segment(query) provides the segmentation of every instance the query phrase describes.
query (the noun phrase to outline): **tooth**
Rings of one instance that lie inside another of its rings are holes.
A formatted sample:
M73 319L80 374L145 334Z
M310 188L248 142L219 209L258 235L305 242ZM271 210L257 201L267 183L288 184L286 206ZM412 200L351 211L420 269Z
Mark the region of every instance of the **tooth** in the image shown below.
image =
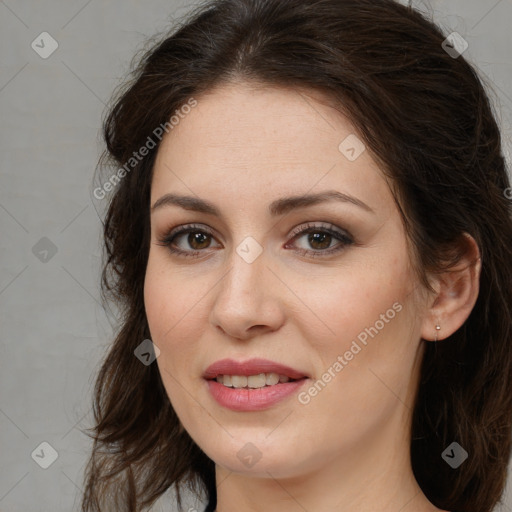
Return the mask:
M270 373L266 374L266 385L274 385L278 383L279 381L279 375L276 373Z
M266 386L275 385L281 382L282 383L289 382L291 379L287 376L278 374L274 372L269 373L262 373L255 375L248 376L232 375L219 375L216 377L216 381L228 387L258 389Z
M247 386L247 376L240 376L232 375L231 378L233 387L238 388L242 388Z
M260 388L265 386L266 384L266 377L264 373L261 373L261 374L249 376L247 379L247 384L249 388Z

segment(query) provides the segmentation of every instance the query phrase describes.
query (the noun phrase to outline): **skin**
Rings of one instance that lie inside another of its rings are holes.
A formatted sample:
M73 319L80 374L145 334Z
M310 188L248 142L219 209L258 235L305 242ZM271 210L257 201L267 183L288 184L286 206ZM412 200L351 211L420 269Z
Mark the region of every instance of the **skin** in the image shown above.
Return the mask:
M346 117L325 103L320 93L235 82L221 85L198 99L198 105L164 138L155 163L151 194L151 206L167 192L199 197L219 207L221 217L168 205L155 209L151 215L151 245L145 283L145 305L152 338L161 351L157 362L167 394L184 428L216 465L218 512L244 511L289 512L301 511L418 512L439 510L425 496L414 479L409 455L411 415L424 346L436 336L435 324L440 324L439 339L447 337L465 321L477 297L479 265L462 262L458 273L431 279L436 293L426 293L414 272L405 231L387 182L368 149L352 162L337 148L342 140L357 132ZM228 357L239 360L262 357L291 366L312 377L301 390L307 390L348 350L361 332L373 325L397 302L402 309L362 348L308 404L300 403L296 393L263 412L237 412L221 407L211 396L201 374L212 362ZM277 198L335 189L363 201L372 211L348 202L327 201L272 218L267 206ZM173 228L193 223L214 233L195 243L185 234L174 240L174 246L190 253L199 252L199 258L176 255L160 242ZM354 243L343 244L334 237L323 244L308 241L308 234L293 235L294 228L312 223L321 235L325 226L350 233ZM236 248L250 235L264 250L251 264L237 254ZM262 455L256 464L248 468L236 455L250 441ZM478 258L476 244L468 236L468 261ZM328 256L321 253L337 246L343 249ZM300 254L302 248L317 254Z

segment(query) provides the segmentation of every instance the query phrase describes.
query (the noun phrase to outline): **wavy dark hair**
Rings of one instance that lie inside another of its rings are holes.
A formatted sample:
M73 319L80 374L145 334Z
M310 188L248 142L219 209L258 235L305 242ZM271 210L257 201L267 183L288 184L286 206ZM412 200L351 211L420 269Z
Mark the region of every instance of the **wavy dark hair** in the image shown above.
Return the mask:
M103 133L106 147L99 169L122 167L181 106L218 85L238 80L321 92L352 121L360 137L388 177L403 218L421 282L427 285L428 272L442 272L458 260L454 249L464 233L470 233L479 247L482 263L479 298L465 324L446 340L426 345L421 370L421 377L413 412L411 454L414 475L427 498L439 508L456 512L490 512L499 501L505 486L511 448L512 414L512 223L507 191L510 187L496 116L484 81L462 55L454 59L442 46L447 35L424 13L391 0L215 0L202 5L139 56L129 78L117 93L105 117ZM143 290L150 238L149 203L153 166L159 143L125 172L109 198L104 224L105 258L102 271L102 298L120 306L120 325L97 376L94 399L95 425L87 433L95 440L84 478L83 512L146 510L168 490L176 489L180 511L184 487L207 497L209 511L216 507L215 466L183 429L167 396L156 363L145 367L134 355L134 349L150 334L145 314ZM469 453L469 458L455 471L441 457L442 451L455 440Z

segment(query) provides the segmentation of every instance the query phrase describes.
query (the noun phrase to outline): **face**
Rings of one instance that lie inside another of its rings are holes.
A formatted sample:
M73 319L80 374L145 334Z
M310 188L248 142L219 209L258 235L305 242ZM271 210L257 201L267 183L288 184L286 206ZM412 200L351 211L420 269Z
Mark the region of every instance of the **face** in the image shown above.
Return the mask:
M365 451L376 456L393 447L409 451L408 429L422 351L420 326L424 311L418 280L414 274L402 221L383 173L358 140L351 122L327 104L318 93L234 83L226 84L197 99L198 103L164 138L156 159L151 194L151 244L145 282L145 307L153 342L161 349L157 362L167 394L184 428L204 452L221 467L241 473L287 477L301 475L331 463L354 461ZM211 364L228 359L234 363L211 368ZM291 200L306 195L317 199Z

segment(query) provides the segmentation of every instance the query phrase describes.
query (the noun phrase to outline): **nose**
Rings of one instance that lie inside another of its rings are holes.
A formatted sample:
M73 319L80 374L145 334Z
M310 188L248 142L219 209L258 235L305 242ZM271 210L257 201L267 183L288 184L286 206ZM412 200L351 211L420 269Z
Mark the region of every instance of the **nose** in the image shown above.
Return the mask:
M241 340L246 340L258 335L278 330L284 322L284 303L279 295L284 292L283 285L268 266L265 249L257 259L250 263L246 261L234 250L229 262L229 268L211 293L216 293L210 315L210 323L225 335Z

